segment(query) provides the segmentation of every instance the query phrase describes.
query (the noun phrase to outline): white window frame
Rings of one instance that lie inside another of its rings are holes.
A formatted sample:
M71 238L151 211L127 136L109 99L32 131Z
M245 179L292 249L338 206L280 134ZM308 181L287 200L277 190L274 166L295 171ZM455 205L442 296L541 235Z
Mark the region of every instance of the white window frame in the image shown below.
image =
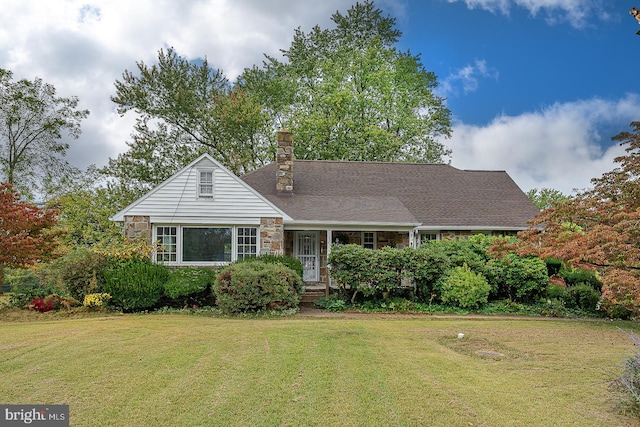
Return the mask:
M205 266L224 265L237 261L239 256L238 251L238 240L239 234L238 230L241 228L254 228L256 231L255 239L256 251L256 257L260 252L260 225L240 225L218 224L154 224L153 229L153 241L157 246L158 242L158 229L170 227L176 229L175 261L168 261L160 259L159 254L163 254L163 251L154 251L152 258L154 262L170 265L177 265L194 266L201 265ZM231 228L231 239L232 249L231 254L231 261L183 261L183 241L184 237L183 230L186 228ZM161 244L156 249L161 249Z
M215 170L211 168L201 168L197 170L197 194L198 198L202 198L211 199L214 197L215 185ZM211 174L211 182L203 182L202 175L205 174ZM211 191L203 191L203 186L210 186Z
M427 235L434 236L436 237L433 239L427 239L430 240L439 240L441 239L440 234L439 232L433 232L421 231L423 232L419 232L419 244L418 246L422 244L425 240L423 240L423 235Z
M373 239L372 243L372 247L368 249L371 249L376 250L377 248L377 232L373 231L363 231L361 235L361 245L362 247L367 248L365 240L365 236L368 234L371 234Z

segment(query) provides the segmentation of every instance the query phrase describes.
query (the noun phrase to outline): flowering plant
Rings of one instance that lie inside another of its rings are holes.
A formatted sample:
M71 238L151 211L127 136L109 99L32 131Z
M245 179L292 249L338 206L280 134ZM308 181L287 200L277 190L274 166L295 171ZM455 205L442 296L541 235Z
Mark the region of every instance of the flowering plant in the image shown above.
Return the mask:
M91 293L84 296L83 306L93 308L100 308L106 306L112 298L110 294L106 293Z

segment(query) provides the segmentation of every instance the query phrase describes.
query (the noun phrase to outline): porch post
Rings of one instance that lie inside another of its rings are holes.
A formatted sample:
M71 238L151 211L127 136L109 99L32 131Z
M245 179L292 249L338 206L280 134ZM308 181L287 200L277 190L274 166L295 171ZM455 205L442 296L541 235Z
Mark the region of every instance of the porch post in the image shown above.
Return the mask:
M329 295L330 286L331 280L330 274L329 257L331 253L332 235L332 230L327 228L326 232L326 236L327 254L327 269L325 289L325 297L328 297Z

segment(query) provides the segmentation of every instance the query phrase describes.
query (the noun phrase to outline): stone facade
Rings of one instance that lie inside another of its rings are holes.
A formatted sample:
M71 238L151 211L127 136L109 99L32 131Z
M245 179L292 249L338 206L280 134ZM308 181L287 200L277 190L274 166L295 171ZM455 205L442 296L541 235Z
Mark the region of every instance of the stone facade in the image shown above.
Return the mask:
M126 238L131 239L142 239L150 245L152 244L152 229L150 220L150 216L125 216L124 227L124 233Z
M260 253L263 254L284 255L284 233L283 218L261 218L260 231Z
M289 193L293 192L293 187L294 183L293 178L293 162L294 158L293 149L293 137L291 133L287 131L282 131L277 133L277 144L278 142L276 157L278 167L276 179L276 188L278 192Z

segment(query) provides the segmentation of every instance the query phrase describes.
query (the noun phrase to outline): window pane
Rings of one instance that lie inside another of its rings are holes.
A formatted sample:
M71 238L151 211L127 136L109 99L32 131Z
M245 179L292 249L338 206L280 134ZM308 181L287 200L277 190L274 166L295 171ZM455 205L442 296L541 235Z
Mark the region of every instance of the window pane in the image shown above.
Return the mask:
M175 262L177 259L177 244L176 227L157 227L156 231L157 237L157 248L156 259L160 262Z
M231 228L183 228L183 261L187 262L189 261L196 262L200 261L209 262L226 262L231 261L232 241L232 232Z
M213 171L200 171L199 182L199 195L211 196L213 193Z
M239 227L237 230L237 255L238 259L243 259L247 257L255 256L257 252L257 228L249 227Z

